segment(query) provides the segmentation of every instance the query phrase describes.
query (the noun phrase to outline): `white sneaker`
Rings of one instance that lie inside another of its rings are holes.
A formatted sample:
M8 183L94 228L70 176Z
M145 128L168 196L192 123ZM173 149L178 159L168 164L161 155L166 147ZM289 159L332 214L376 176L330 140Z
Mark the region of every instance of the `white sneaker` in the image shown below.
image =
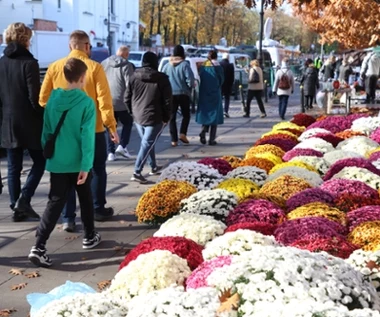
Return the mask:
M109 152L107 159L109 161L115 161L116 160L115 155L116 154L110 153Z
M119 145L116 150L115 153L116 154L120 155L125 158L130 158L132 157L130 153L128 151L127 147L124 148L120 145Z

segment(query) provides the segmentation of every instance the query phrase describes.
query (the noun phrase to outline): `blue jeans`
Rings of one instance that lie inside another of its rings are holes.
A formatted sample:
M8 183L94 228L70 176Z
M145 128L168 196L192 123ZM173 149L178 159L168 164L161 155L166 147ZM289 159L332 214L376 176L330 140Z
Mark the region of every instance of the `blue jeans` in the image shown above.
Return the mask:
M143 126L136 123L136 127L139 134L141 138L141 142L139 151L136 159L135 168L135 173L140 174L143 169L147 159L152 169L156 167L155 149L155 145L165 126L161 123L153 126Z
M120 145L124 148L129 144L131 133L133 123L133 119L129 112L126 110L124 111L115 111L114 114L115 120L118 121L122 124L122 130L120 140ZM109 137L108 140L108 153L115 153L115 144Z
M224 112L227 113L229 112L230 100L230 94L225 94L224 97L225 102L224 107Z
M107 156L106 141L105 132L101 132L95 134L95 150L94 161L92 171L91 191L92 190L94 208L95 212L102 212L106 203L106 187L107 183L106 162ZM75 189L73 188L70 192L68 200L62 213L64 223L70 222L74 222L76 217L76 202Z
M283 117L284 119L287 108L289 96L287 95L279 95L279 114L282 119Z
M25 183L21 190L21 182L20 178L23 167L24 148L15 148L13 149L7 149L8 167L8 184L10 199L10 207L13 209L21 194L29 203L35 192L35 191L38 186L43 175L45 170L45 164L46 162L42 150L35 150L29 149L28 151L33 163L32 167L29 173Z

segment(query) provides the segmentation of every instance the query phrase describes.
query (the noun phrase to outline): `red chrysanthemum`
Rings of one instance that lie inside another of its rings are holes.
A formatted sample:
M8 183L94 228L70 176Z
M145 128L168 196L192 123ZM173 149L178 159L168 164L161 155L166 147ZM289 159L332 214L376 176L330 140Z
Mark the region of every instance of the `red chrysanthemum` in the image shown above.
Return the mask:
M299 126L302 126L307 127L316 122L316 119L313 117L304 113L295 114L291 122Z
M215 169L219 171L219 173L223 175L227 175L227 173L233 170L233 169L229 163L225 160L217 158L204 158L200 160L196 163L202 164L208 166L210 166Z

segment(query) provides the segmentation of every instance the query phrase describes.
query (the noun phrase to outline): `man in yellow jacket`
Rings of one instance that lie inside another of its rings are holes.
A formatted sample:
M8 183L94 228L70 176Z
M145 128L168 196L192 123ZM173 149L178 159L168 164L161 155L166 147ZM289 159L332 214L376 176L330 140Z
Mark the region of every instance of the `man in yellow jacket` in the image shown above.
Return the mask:
M107 182L106 165L107 153L106 146L105 127L108 128L112 141L118 144L119 138L116 129L116 123L112 103L112 99L107 79L104 70L100 64L90 59L91 50L90 39L86 32L78 30L71 33L69 46L71 51L68 56L51 64L49 67L42 85L39 100L41 106L45 106L53 89L62 88L67 88L67 82L65 79L63 71L67 59L72 58L76 58L81 60L86 64L88 68L84 90L94 101L96 108L96 123L95 154L92 172L93 176L91 185L95 211L95 220L100 221L104 221L112 217L114 212L112 208L105 208L106 202L106 188ZM63 212L64 230L70 232L75 231L75 211L76 207L75 196L75 191L72 191L67 204Z

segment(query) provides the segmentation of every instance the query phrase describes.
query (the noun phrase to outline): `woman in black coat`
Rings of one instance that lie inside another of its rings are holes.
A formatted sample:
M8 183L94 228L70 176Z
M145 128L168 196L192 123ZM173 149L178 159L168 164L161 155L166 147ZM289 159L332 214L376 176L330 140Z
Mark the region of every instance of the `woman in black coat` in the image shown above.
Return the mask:
M313 101L316 95L317 90L319 89L319 85L318 72L315 67L313 61L310 59L306 61L305 66L305 71L302 77L301 82L301 86L302 84L304 88L305 102L305 109L309 109L313 108Z
M30 42L32 35L32 30L22 23L13 23L5 30L5 39L7 46L4 51L4 55L0 60L0 102L2 114L2 123L1 146L7 150L8 164L8 184L10 199L10 206L13 211L13 222L21 221L27 218L34 218L39 219L39 215L31 207L30 202L44 173L45 163L41 146L41 139L43 120L43 108L38 104L40 87L39 66L37 61L29 51ZM20 180L23 163L24 150L28 150L33 164L22 190Z

